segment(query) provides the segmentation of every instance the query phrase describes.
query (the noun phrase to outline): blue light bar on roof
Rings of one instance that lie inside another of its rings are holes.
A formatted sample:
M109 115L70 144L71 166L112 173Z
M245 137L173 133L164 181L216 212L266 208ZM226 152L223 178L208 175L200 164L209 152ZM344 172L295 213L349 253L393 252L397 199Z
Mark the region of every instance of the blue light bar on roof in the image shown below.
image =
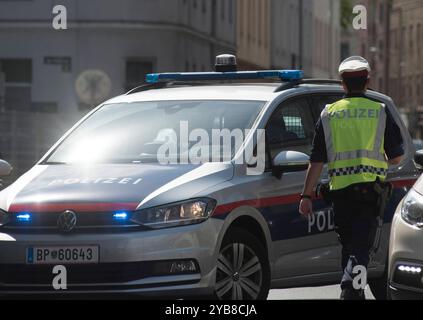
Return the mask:
M264 71L250 71L228 72L199 72L177 73L164 73L146 74L146 83L153 83L173 81L195 81L218 80L241 80L264 79L278 79L284 81L288 81L301 80L303 77L303 70L268 70Z

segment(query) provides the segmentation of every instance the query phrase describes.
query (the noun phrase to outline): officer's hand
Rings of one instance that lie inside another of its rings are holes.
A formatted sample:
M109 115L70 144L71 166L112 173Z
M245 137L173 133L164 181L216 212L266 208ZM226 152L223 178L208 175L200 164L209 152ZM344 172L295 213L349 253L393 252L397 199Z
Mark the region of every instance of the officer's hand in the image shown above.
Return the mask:
M300 202L299 209L300 214L304 216L305 217L309 217L313 212L311 199L306 198L302 198Z

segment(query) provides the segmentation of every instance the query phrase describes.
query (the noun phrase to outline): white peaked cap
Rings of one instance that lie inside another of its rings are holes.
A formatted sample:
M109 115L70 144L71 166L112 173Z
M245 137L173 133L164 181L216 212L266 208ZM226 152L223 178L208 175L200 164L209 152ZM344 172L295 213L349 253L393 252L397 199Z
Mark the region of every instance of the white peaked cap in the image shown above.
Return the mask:
M347 72L349 73L353 73L362 71L366 71L369 73L371 70L370 65L367 60L360 56L351 56L343 61L340 65L339 68L339 74L342 75L342 74Z

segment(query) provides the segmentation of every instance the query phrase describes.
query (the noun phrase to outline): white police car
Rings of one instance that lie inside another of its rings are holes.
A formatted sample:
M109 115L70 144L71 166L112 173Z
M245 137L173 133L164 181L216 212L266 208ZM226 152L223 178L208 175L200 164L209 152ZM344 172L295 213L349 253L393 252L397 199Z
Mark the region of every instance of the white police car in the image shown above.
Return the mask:
M389 292L388 294L390 299L423 299L423 284L422 280L423 274L423 254L421 248L423 241L423 176L420 177L398 206L392 222L391 235L389 249ZM415 158L416 163L421 167L423 164L423 150L416 149Z
M299 195L302 189L316 120L325 105L341 98L344 93L339 82L331 80L304 80L300 70L234 72L234 57L218 58L218 72L153 74L146 77L150 83L100 105L63 136L33 168L0 193L0 295L43 294L49 295L64 294L132 293L147 296L203 296L224 299L265 299L270 288L278 288L336 283L340 280L340 251L330 207L317 196L314 200L315 215L309 220L303 219L298 212ZM368 97L386 104L401 129L406 146L406 157L400 167L390 169L389 178L396 187L390 203L387 207L382 238L370 265L369 274L371 286L377 296L383 296L386 285L386 263L389 226L395 207L416 178L417 173L411 154L412 142L390 98L369 90ZM54 290L52 269L55 265L64 265L67 271L67 290ZM260 133L264 128L266 140ZM244 82L248 79L259 83Z

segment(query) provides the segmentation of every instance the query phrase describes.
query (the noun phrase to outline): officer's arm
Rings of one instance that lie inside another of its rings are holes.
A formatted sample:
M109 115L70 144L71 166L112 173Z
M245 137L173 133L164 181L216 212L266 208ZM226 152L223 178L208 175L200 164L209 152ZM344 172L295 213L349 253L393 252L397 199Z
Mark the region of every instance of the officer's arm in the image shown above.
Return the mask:
M400 164L403 159L404 155L403 139L401 133L400 129L393 118L389 109L385 109L387 117L386 120L386 124L384 140L384 147L386 156L388 160L388 165L396 165Z
M304 187L303 192L303 194L311 196L315 187L316 186L321 174L324 164L323 162L311 162L308 169L307 173Z
M319 179L325 162L327 162L327 157L325 139L323 128L320 117L316 124L314 138L313 137L312 148L310 158L310 164L307 173L304 187L303 194L311 196L316 185Z

